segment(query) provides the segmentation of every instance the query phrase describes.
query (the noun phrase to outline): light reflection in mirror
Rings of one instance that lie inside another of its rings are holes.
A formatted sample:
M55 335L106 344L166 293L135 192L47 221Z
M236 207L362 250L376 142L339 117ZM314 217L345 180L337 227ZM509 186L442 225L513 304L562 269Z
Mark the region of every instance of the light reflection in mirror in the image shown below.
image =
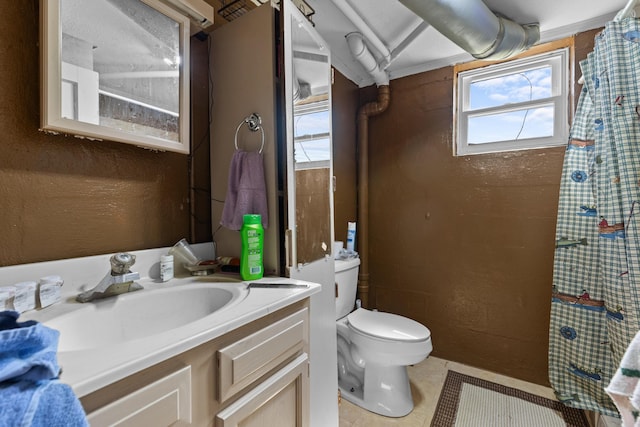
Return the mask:
M331 157L331 147L329 123L329 107L327 101L313 103L309 105L299 105L294 108L294 149L296 169L307 167L324 167L328 168Z
M109 139L152 148L158 148L188 153L188 75L188 61L189 19L157 0L43 0L43 95L43 129L63 132L100 139Z
M329 90L328 58L324 46L318 43L300 23L292 22L293 36L293 50L292 55L294 80L293 84L294 118L293 128L294 132L294 154L296 170L322 167L329 168L331 156Z
M290 18L291 48L286 70L289 82L287 114L288 144L293 162L289 167L293 169L291 177L295 180L295 184L288 187L294 191L295 202L289 204L290 215L295 218L295 226L292 232L295 244L292 249L294 265L303 265L323 258L330 254L333 230L333 223L331 214L333 210L332 185L331 99L331 72L330 53L326 48L324 43L312 26L297 10L293 10Z
M63 71L66 67L70 73L62 76L63 86L67 87L62 96L63 117L97 124L128 132L141 133L178 141L179 93L179 23L152 8L141 1L119 0L61 0L61 6ZM81 72L88 73L98 80L98 91L82 90L84 86L70 80ZM90 102L97 109L90 112L85 109L78 111L78 99L96 97L98 102Z

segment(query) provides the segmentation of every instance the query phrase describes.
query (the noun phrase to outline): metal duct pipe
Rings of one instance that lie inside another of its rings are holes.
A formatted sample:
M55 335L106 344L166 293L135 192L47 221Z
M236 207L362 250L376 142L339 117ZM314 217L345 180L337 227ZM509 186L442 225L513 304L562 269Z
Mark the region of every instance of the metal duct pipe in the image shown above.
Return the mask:
M374 79L377 86L388 85L389 83L389 77L385 70L381 69L375 58L366 45L362 34L357 32L353 32L346 35L347 44L354 58L358 60L364 68Z
M400 0L401 3L423 19L445 36L477 59L504 59L525 51L540 40L539 23L520 25L506 18L498 16L487 7L482 0Z

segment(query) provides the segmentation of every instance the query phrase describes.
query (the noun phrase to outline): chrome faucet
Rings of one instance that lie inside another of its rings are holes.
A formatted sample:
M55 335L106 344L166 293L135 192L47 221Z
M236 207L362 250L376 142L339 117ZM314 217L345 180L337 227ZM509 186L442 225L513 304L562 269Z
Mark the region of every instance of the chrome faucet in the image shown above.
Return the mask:
M124 253L117 253L110 258L111 269L98 284L94 288L81 293L77 295L76 300L82 303L89 302L96 299L100 299L143 289L143 287L134 280L140 279L139 273L130 271L130 267L135 263L135 255Z

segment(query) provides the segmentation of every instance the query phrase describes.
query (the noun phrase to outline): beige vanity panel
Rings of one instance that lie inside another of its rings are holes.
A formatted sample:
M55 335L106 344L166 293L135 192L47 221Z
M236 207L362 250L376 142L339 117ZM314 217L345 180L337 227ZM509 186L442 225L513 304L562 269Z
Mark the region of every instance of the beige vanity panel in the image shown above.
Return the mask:
M308 340L308 329L307 320L309 316L308 309L305 308L226 347L218 351L220 374L218 381L220 393L220 401L224 402L261 376L303 351L305 344Z
M309 385L308 380L308 358L309 340L308 309L309 303L307 299L277 311L215 339L128 377L81 398L81 402L93 427L112 425L179 425L212 426L218 414L225 420L228 413L227 408L235 407L234 413L245 414L267 389L275 392L266 400L272 408L260 409L265 417L271 411L279 413L291 423L264 424L265 419L257 415L256 421L262 419L264 425L284 426L289 425L308 426ZM184 378L185 372L190 372L190 391L175 392L175 376ZM190 421L175 421L177 411L184 419L187 413L184 408L176 409L177 402L183 403L183 397L190 396ZM133 424L118 424L112 420L136 420ZM219 386L232 377L232 384L225 388ZM131 418L132 414L143 414L145 418ZM229 369L241 370L239 376ZM218 362L218 354L223 355ZM116 412L106 416L112 410Z
M302 403L308 401L309 377L308 367L309 361L307 354L303 353L299 356L220 413L216 417L216 427L263 427L267 426L282 427L295 427L308 426L308 406Z
M162 426L185 426L191 424L191 367L187 366L116 401L88 415L87 418L91 426L128 426L133 427L145 425Z

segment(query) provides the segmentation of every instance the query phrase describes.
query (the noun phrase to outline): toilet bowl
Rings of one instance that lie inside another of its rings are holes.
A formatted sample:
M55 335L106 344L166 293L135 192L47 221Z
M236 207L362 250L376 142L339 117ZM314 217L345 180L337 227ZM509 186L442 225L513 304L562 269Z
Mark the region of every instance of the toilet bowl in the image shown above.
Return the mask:
M338 295L336 301L338 356L338 381L342 396L347 400L372 412L391 417L400 417L409 414L413 408L413 403L406 366L420 362L426 358L432 350L430 331L423 325L413 320L394 314L367 310L362 308L351 311L355 304L359 259L336 260L336 281L338 288Z

